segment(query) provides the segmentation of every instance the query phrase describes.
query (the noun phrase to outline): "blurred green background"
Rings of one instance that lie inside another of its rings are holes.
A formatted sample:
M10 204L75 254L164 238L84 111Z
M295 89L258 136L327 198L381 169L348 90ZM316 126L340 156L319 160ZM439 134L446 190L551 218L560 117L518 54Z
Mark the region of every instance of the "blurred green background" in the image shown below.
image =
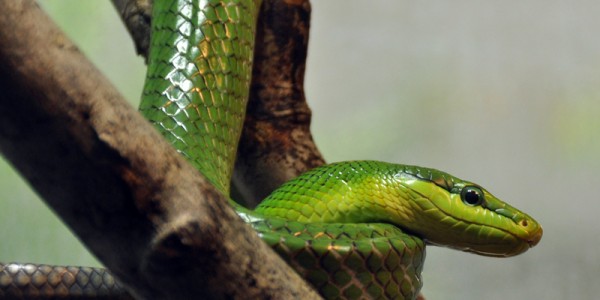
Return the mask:
M537 247L519 257L504 259L488 258L430 246L424 273L424 291L428 299L594 299L600 294L597 278L600 274L600 223L598 219L600 184L600 48L599 28L600 2L579 0L571 1L402 1L312 0L313 12L306 90L313 113L313 134L327 160L374 159L434 167L482 184L499 197L531 214L544 225L544 237ZM0 161L0 261L12 261L88 265L99 265L7 164ZM135 56L132 44L109 1L42 0L41 5L135 106L138 102L145 69L141 58Z

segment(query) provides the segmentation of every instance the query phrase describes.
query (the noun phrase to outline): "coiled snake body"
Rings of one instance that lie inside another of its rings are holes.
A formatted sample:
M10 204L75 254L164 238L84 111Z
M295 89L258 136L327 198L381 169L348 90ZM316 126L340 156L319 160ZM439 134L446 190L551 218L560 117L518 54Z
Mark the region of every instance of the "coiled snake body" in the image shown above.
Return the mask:
M253 211L245 209L231 201L240 216L325 298L368 298L415 299L422 285L421 272L423 267L425 243L440 245L489 256L511 256L524 252L540 240L542 233L540 225L529 216L501 201L480 186L433 169L371 161L354 161L331 164L314 169L285 184L270 195ZM140 110L173 145L224 194L228 195L237 145L243 123L250 82L256 21L260 0L155 0L148 72ZM55 295L83 293L115 295L121 288L105 271L94 269L74 269L81 272L67 284L60 279L53 282L49 274L64 274L49 266L23 265L0 265L0 295L36 293L46 289ZM82 289L80 279L86 282Z

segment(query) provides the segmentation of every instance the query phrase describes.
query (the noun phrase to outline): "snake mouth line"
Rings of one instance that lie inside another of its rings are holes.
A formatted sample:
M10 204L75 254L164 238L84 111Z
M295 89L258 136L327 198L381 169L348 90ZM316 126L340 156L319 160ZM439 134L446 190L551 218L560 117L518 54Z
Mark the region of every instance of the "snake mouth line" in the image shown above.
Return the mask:
M533 233L529 239L527 239L527 242L529 246L529 248L531 248L537 245L540 241L543 235L543 231L542 227L539 227L539 229Z

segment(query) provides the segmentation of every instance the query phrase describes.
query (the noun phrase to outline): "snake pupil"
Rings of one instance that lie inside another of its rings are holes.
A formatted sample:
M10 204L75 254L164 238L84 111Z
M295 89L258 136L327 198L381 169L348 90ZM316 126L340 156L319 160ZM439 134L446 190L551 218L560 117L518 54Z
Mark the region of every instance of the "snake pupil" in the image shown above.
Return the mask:
M483 200L483 193L479 188L473 187L466 187L462 190L461 194L461 198L464 203L471 206L476 206L482 204Z

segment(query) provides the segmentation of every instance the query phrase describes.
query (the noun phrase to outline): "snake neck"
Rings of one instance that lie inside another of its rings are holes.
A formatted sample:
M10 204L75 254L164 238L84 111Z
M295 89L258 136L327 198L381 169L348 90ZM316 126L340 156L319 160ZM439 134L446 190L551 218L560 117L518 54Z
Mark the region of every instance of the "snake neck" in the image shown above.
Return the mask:
M348 162L328 165L311 171L285 184L261 202L255 211L269 216L309 223L389 223L400 225L414 218L410 197L402 185L403 176L408 176L405 166L373 161L363 161L359 162Z
M249 90L257 14L260 1L186 0L155 0L153 6L152 33L147 75L140 107L140 112L221 192L228 195L237 147L242 127Z

